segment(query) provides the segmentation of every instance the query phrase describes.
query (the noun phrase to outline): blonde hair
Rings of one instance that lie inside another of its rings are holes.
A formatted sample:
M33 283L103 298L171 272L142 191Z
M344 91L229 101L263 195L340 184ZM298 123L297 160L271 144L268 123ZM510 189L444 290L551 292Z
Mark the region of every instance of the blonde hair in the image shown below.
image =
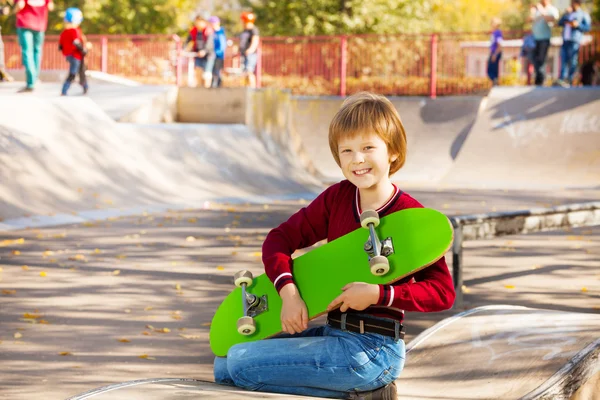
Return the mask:
M349 97L344 101L340 109L333 118L329 128L329 146L336 163L341 167L338 146L340 138L353 138L360 134L371 132L375 133L386 143L389 155L398 156L390 165L390 176L396 172L404 165L406 158L407 144L405 130L398 113L394 106L386 97L368 92L360 92Z

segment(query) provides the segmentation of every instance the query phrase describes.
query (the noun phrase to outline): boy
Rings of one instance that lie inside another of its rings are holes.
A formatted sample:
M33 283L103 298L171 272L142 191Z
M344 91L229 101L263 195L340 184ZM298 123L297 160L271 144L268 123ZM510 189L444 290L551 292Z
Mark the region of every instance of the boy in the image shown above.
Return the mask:
M203 86L207 88L211 86L213 65L215 61L213 32L211 27L207 25L206 20L199 14L195 19L193 28L189 31L186 48L186 51L191 51L198 54L195 58L195 68L196 86Z
M492 32L490 47L490 55L488 60L487 73L489 78L494 86L498 85L499 70L499 66L500 60L502 56L502 42L503 38L502 31L499 29L501 22L500 18L494 17L491 22Z
M406 159L406 135L397 111L387 98L369 93L360 93L347 98L329 126L329 142L333 157L347 179L328 188L311 203L269 233L263 245L263 260L266 272L282 298L281 322L285 333L276 338L234 345L225 357L216 357L214 367L215 382L239 386L246 389L333 398L396 399L397 391L394 382L403 369L405 357L402 326L405 311L435 312L451 308L455 295L451 276L443 257L432 265L391 285L375 285L357 282L344 286L342 294L329 304L327 325L308 329L307 309L294 282L292 253L324 239L334 240L360 227L359 216L363 210L374 209L382 217L399 210L423 206L391 182L390 176L401 168ZM362 334L349 326L341 331L338 321L345 320L365 327ZM375 332L391 332L388 336Z
M254 75L258 59L258 55L257 52L259 44L259 30L254 24L256 20L255 14L251 12L243 12L241 15L241 19L244 25L244 31L240 34L239 43L240 54L241 56L242 72L246 81L246 85L252 88L256 88L256 79Z
M77 8L68 8L65 13L64 21L65 27L59 38L59 47L69 64L69 73L62 87L61 95L65 97L76 75L79 74L80 83L83 88L83 93L86 94L89 90L84 69L82 69L83 58L86 53L89 46L85 41L81 30L79 26L83 20L82 12Z
M556 84L565 87L569 87L573 82L573 78L577 70L580 44L584 32L588 32L591 27L591 17L581 8L581 0L573 0L570 7L567 8L565 13L560 19L558 24L563 27L563 43L561 47L561 64L560 77Z
M212 82L211 87L216 88L221 87L221 72L224 66L224 59L227 43L226 35L223 27L221 26L219 17L215 16L210 16L209 21L214 33L214 44L215 60L212 72Z

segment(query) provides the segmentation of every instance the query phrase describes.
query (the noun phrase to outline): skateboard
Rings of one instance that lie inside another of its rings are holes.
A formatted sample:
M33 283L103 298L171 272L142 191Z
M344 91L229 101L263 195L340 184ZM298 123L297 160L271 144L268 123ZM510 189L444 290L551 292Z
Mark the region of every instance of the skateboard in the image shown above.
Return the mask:
M376 211L368 210L360 215L362 227L322 246L315 248L293 260L293 278L307 307L309 320L324 314L329 303L343 292L341 288L352 282L363 282L375 284L390 284L432 264L442 257L450 248L453 238L453 229L447 217L436 210L424 208L412 208L395 212L380 219ZM211 349L216 356L225 356L230 347L236 344L264 339L282 332L280 317L282 302L273 284L265 274L255 277L248 271L240 271L234 275L235 288L220 304L211 322L209 338Z

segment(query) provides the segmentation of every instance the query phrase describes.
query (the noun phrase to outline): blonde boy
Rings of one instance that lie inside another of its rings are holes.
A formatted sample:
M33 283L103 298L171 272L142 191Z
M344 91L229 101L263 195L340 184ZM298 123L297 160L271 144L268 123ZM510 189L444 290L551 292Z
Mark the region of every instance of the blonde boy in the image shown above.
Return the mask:
M441 311L452 307L455 296L452 280L444 259L392 285L377 285L355 282L341 288L343 293L329 304L328 324L308 329L308 312L293 279L291 253L325 239L332 241L360 227L359 216L363 210L374 209L382 216L407 208L423 206L391 182L390 176L404 165L406 154L406 134L397 111L387 98L370 93L360 93L348 98L334 117L329 129L329 143L333 156L347 179L330 187L312 202L269 233L263 245L263 260L266 272L283 300L281 319L285 333L273 339L241 344L232 347L225 358L216 357L214 371L216 382L254 390L332 398L397 399L395 382L404 367L405 351L403 326L404 310L427 312ZM344 331L337 322L345 319L349 323ZM355 329L351 325L364 326L364 334Z

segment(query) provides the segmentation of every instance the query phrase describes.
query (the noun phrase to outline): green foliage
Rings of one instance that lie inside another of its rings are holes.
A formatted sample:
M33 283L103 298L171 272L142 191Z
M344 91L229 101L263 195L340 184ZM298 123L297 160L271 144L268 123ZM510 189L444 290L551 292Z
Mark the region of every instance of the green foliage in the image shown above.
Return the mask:
M55 0L55 10L49 13L49 17L47 34L56 34L61 32L63 28L63 21L65 10L70 7L77 7L81 9L84 15L84 20L82 28L86 34L144 34L167 33L179 33L187 28L191 22L189 18L196 4L196 0L99 0L95 1L77 0ZM15 17L14 12L8 16L0 17L0 24L2 25L4 34L15 34Z

